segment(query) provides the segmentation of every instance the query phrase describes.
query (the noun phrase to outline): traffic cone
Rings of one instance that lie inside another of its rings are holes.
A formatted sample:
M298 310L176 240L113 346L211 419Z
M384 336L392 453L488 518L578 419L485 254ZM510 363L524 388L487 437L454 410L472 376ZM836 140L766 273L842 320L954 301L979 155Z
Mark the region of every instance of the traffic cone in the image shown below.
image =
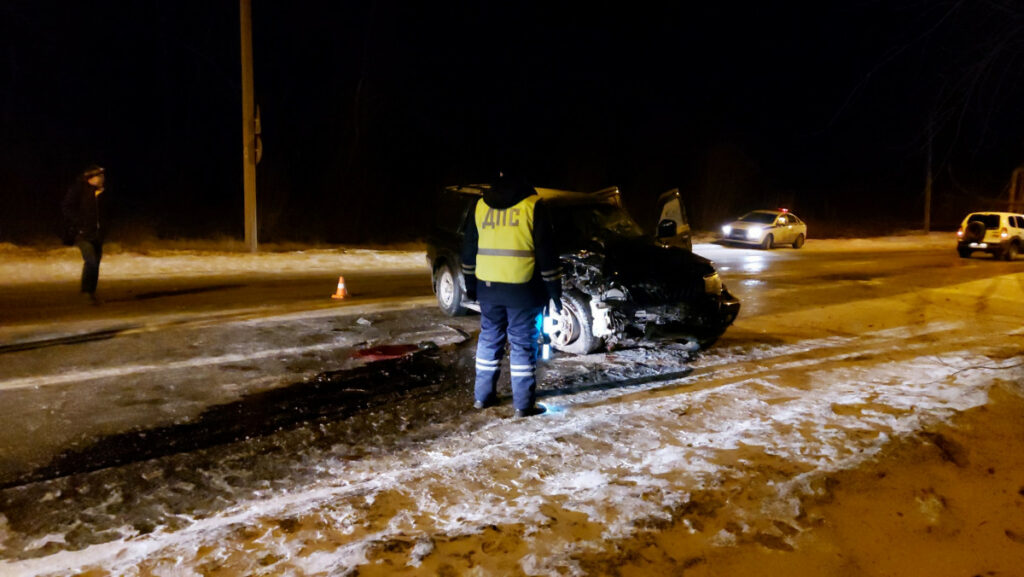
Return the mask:
M349 293L346 287L344 278L343 276L339 276L336 293L332 295L332 299L343 299L348 297Z

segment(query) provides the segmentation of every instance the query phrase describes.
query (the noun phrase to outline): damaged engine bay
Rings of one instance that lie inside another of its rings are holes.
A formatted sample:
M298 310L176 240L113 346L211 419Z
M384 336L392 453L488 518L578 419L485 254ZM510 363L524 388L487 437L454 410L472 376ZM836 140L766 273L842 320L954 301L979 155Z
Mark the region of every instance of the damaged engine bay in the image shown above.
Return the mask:
M719 275L707 260L692 254L691 267L706 268L700 275L684 274L679 262L658 262L680 260L679 249L657 247L658 251L647 251L642 247L617 246L614 241L607 246L601 241L603 251L582 250L562 255L564 285L563 310L569 316L590 317L592 343L573 346L584 334L555 335L553 345L560 350L577 353L592 352L600 347L610 350L666 339L692 342L705 349L734 321L737 310L722 317L722 308L728 309L728 299L735 301L722 285ZM562 319L563 324L572 326L569 331L585 332L574 326L582 319ZM720 297L726 298L726 307L719 306ZM580 311L585 300L588 310Z

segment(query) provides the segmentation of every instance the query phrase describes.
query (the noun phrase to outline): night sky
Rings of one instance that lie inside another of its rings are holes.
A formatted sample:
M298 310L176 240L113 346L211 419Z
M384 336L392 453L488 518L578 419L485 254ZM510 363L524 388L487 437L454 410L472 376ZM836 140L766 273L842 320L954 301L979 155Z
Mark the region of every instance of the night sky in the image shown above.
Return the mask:
M538 186L586 190L618 185L637 220L650 229L657 194L679 186L696 228L711 229L740 211L784 205L811 222L812 234L849 227L878 230L921 225L928 141L935 175L933 226L951 226L968 209L991 207L1024 157L1024 5L1006 0L708 3L656 8L641 2L280 2L252 1L256 100L262 115L263 158L257 170L260 241L372 243L421 239L429 228L431 202L442 185L492 179L499 169L522 171ZM243 234L238 2L230 1L59 2L0 0L0 241L54 241L59 201L70 178L92 161L107 166L114 239L238 237Z

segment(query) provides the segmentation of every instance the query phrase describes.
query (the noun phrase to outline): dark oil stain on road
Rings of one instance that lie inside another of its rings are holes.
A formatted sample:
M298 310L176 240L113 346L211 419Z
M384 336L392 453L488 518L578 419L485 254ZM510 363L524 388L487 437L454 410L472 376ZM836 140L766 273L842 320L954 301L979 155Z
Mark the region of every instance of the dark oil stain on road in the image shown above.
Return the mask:
M8 353L20 352L56 346L78 344L111 339L133 330L137 330L141 325L135 324L127 324L95 331L55 337L21 341L0 345L0 355Z
M130 432L101 438L87 448L64 452L44 467L6 486L11 486L171 455L264 436L292 428L346 418L355 413L390 403L410 390L429 385L468 382L468 376L459 376L461 363L456 360L466 346L439 348L430 342L419 345L394 345L373 347L353 352L352 356L369 362L354 369L322 373L312 380L247 396L233 403L212 407L192 422Z
M63 452L46 465L2 485L1 489L240 442L254 442L281 432L302 428L315 430L329 424L381 411L389 413L393 434L401 434L413 426L449 421L471 405L475 343L474 339L441 348L432 343L368 346L348 352L350 358L361 359L365 364L349 369L321 373L311 380L250 395L231 403L211 407L192 421L144 429L99 438L86 446ZM682 378L690 374L690 352L682 345L669 345L647 349L639 348L614 353L591 355L594 359L576 367L577 360L585 357L562 356L562 365L543 368L537 398L632 387ZM504 399L511 393L508 371L503 369L497 390ZM372 427L380 432L380 421Z
M241 284L221 284L217 285L165 290L142 293L133 296L132 298L136 300L147 300L167 297L191 295L245 287L247 285Z
M50 465L0 489L0 520L6 524L2 556L11 559L28 559L152 532L161 526L171 531L188 523L187 519L204 517L270 490L284 491L324 475L322 462L334 460L359 460L365 455L422 442L446 431L437 423L464 422L460 415L471 411L474 341L443 347L426 343L400 358L376 361L353 370L324 373L309 381L255 395L209 410L193 422L102 438L88 447L60 455ZM61 535L60 542L39 544L47 535ZM480 424L494 416L480 415Z
M356 351L352 356L356 358L360 358L372 361L390 360L399 359L412 354L420 348L416 345L410 345L383 345L365 348Z

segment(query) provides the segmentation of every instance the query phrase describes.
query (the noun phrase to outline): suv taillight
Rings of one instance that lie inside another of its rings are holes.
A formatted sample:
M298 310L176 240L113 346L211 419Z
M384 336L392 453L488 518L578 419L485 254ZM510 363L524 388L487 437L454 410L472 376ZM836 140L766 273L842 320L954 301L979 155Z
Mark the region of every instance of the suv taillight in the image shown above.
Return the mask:
M1008 238L1009 234L1007 228L1002 228L1000 231L1000 237L1004 239Z

